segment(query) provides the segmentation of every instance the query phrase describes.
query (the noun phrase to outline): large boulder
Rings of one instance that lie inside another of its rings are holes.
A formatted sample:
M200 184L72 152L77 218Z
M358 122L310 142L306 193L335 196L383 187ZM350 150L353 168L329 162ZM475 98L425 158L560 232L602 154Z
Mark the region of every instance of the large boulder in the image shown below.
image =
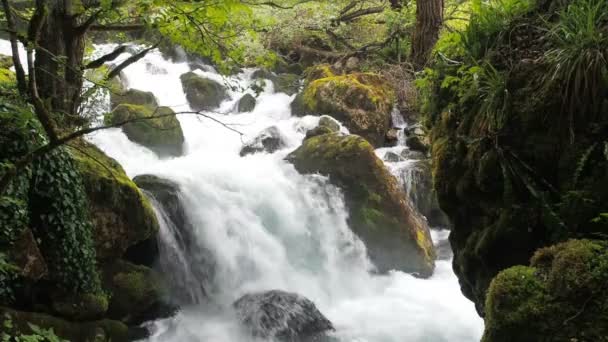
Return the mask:
M582 341L603 341L608 335L608 292L606 288L608 281L608 242L595 240L570 240L564 243L538 250L533 257L530 266L515 266L500 272L493 280L488 290L485 308L486 312L483 342L531 341L554 341L559 342Z
M302 93L296 97L292 106L292 112L296 115L319 114L326 114L335 118L344 124L351 133L362 136L375 146L380 146L384 143L386 134L390 128L392 110L394 102L394 93L387 83L381 76L370 73L355 73L346 75L335 75L312 80L310 74L306 85Z
M174 308L168 304L168 288L163 277L154 270L141 265L137 265L121 260L105 263L102 267L102 282L104 290L108 292L110 298L107 317L118 320L130 325L136 325L149 320L161 318L169 316L174 312Z
M216 266L216 261L208 247L200 242L195 234L197 230L192 224L184 208L182 190L176 182L153 175L141 175L134 178L134 182L156 200L160 206L167 225L167 230L164 234L172 237L161 236L161 239L172 239L172 242L165 242L160 251L163 256L160 266L166 274L170 274L170 278L174 279L170 285L171 294L174 301L180 304L199 304L207 295L210 287L214 286L213 282ZM141 253L146 253L146 249Z
M219 107L223 100L227 99L228 95L225 88L219 83L213 80L201 76L193 72L189 72L179 76L187 99L192 109L196 111L205 110L211 110Z
M110 97L111 99L111 108L114 109L118 106L122 104L126 104L142 106L147 107L153 111L158 107L158 103L153 93L151 92L147 92L135 89L131 89L121 92L112 92Z
M290 96L295 94L299 91L300 85L300 76L296 74L290 73L276 74L264 69L260 69L255 71L252 75L252 79L265 79L269 80L273 83L275 92L280 93L285 93Z
M148 200L133 182L126 175L120 164L93 145L81 140L72 143L78 148L73 150L73 155L82 177L89 204L89 209L94 229L93 237L96 249L97 259L119 258L130 247L155 235L160 227L153 209Z
M266 292L247 294L238 299L233 305L240 321L251 333L255 338L270 339L289 342L320 341L327 332L333 330L332 323L318 310L313 302L304 297L297 294L278 290L274 290Z
M245 156L251 154L260 153L262 152L273 153L282 148L285 147L285 144L278 128L273 126L264 130L249 142L242 148L240 152L240 156Z
M366 244L369 256L381 273L394 269L418 274L424 277L433 274L435 253L426 220L418 213L406 196L397 180L386 168L381 160L376 156L373 146L363 138L355 135L342 135L335 133L316 136L306 139L301 146L287 157L300 173L318 173L329 176L330 181L343 189L349 212L349 222L352 229Z
M153 109L147 106L130 104L121 104L115 108L112 112L106 115L105 120L107 124L119 124L130 120L132 121L122 125L122 130L130 140L139 144L146 146L162 157L169 156L180 156L183 152L184 135L181 126L172 109L168 107L160 107ZM151 118L158 116L155 120Z

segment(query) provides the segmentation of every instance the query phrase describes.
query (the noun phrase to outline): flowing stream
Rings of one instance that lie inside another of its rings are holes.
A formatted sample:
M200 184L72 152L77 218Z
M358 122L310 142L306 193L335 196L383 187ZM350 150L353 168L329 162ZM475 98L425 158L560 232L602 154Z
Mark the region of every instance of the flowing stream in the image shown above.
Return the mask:
M364 244L349 230L343 197L339 189L330 185L323 176L301 175L283 157L299 146L307 130L316 126L318 117L291 118L289 105L293 97L275 92L270 81L258 98L254 112L235 114L235 104L243 94L250 91L252 69L224 79L210 67L195 72L230 86L230 97L215 111L206 114L245 134L241 136L208 118L192 115L179 115L186 140L184 157L161 160L151 151L128 140L119 128L94 133L87 138L122 164L128 175L153 174L175 181L182 189L182 201L193 230L190 234L191 243L201 248L184 254L175 238L175 229L159 204L155 204L161 223L162 262L182 275L173 277L186 289L192 304L183 306L177 316L148 324L153 334L148 341L169 342L200 341L240 342L253 341L239 328L231 309L232 302L248 292L278 289L296 292L312 300L336 328L334 335L341 342L479 341L484 326L472 304L461 293L449 259L437 260L435 274L429 279L419 279L399 271L377 276L369 272L373 266L366 257ZM157 52L153 52L124 71L128 87L154 92L160 105L172 107L177 112L190 110L178 76L191 70L188 63L174 63L166 60ZM244 143L269 126L277 126L287 146L273 154L263 153L240 157L239 152ZM205 273L207 265L189 262L205 256L191 253L210 253L215 260L212 281L201 279L194 274ZM433 230L435 244L446 242L448 231ZM206 289L213 301L207 302L198 282L210 281ZM390 166L393 173L408 165L407 161ZM110 50L112 45L97 46L98 53ZM109 109L107 98L102 109Z

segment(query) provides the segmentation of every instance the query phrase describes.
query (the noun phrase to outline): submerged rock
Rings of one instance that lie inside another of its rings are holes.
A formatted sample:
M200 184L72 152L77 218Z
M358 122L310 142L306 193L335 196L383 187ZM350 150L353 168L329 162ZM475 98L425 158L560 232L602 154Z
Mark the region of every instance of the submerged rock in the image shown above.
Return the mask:
M370 258L381 273L394 269L418 274L422 276L429 276L433 273L435 253L427 223L407 198L396 178L388 171L381 160L377 157L371 144L361 137L354 135L343 136L336 133L331 133L312 137L304 141L302 145L287 157L300 173L318 173L329 176L330 181L343 189L347 206L349 210L349 223L352 229L365 242Z
M250 112L254 110L256 105L257 100L256 99L253 95L249 94L245 94L238 102L237 107L237 109L239 113Z
M181 126L172 109L168 107L159 107L153 110L146 106L129 104L121 104L110 113L106 115L105 120L107 124L118 124L130 120L139 120L122 125L122 130L131 141L140 144L149 148L162 157L167 156L180 156L183 152L184 135ZM148 119L156 116L160 117L156 119Z
M534 341L554 341L558 342L585 341L603 341L608 335L608 293L605 288L608 283L608 242L596 240L570 240L564 243L538 250L531 261L531 266L514 266L499 273L493 280L488 290L485 308L486 312L483 342Z
M296 74L289 73L275 74L265 69L260 69L255 71L252 75L252 79L264 79L269 80L273 83L275 92L280 93L285 93L290 96L295 94L299 91L300 85L300 77Z
M306 298L297 294L278 290L244 295L233 304L239 320L251 333L254 337L288 342L321 341L327 332L333 330L333 325L316 307L314 303Z
M195 235L197 231L191 222L184 208L180 185L172 181L153 175L141 175L134 178L134 182L156 200L161 207L163 215L170 221L167 234L173 234L175 244L179 251L172 250L166 246L161 250L164 255L164 260L161 260L161 268L173 279L170 284L172 299L179 304L199 304L202 299L198 295L207 296L208 287L215 286L212 282L215 273L216 263L214 256L207 247L200 244ZM180 259L175 253L182 253L187 259ZM146 249L144 247L139 253L145 253ZM178 263L185 261L186 265Z
M264 130L257 136L243 147L240 152L240 156L244 156L248 155L262 152L273 153L285 146L285 144L278 128L273 126Z
M384 144L386 134L390 127L391 115L394 99L394 93L385 80L378 75L369 73L358 73L345 75L331 76L312 80L312 71L307 78L307 83L302 93L298 95L292 104L292 112L296 115L319 114L326 114L331 116L343 123L351 133L360 135L366 139L375 146L380 146ZM331 72L321 68L319 72Z
M72 143L79 148L72 151L84 184L94 229L93 237L96 249L97 259L120 258L128 248L155 235L158 231L159 227L156 216L148 200L131 180L127 176L119 163L105 154L95 146L82 140L78 140Z
M228 95L225 88L219 83L213 80L201 76L193 72L189 72L179 76L187 99L192 109L196 111L205 110L211 110L219 107L223 100L227 99Z

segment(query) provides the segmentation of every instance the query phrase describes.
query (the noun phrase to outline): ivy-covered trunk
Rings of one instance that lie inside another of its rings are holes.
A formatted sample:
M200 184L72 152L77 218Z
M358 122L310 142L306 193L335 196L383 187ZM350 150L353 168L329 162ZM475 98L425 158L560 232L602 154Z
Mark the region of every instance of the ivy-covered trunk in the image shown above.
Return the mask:
M81 70L85 47L84 38L85 30L81 28L81 9L71 0L56 0L48 2L48 13L38 41L39 45L36 50L36 70L38 90L41 98L46 101L50 100L54 112L72 115L76 114L80 101L81 90L83 83Z
M427 62L434 46L438 39L440 30L443 23L443 18L444 0L417 0L416 5L417 9L416 16L416 24L412 39L411 61L414 66L419 69L423 67Z

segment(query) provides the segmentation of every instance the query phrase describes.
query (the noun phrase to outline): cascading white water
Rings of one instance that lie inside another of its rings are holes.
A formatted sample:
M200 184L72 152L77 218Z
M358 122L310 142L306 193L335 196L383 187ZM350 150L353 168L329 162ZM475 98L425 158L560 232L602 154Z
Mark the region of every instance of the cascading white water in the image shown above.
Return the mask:
M240 330L230 309L232 302L247 292L276 289L296 292L312 300L334 324L336 338L341 342L478 341L484 326L476 313L473 304L463 297L449 260L438 260L435 274L429 279L419 279L401 272L392 272L386 275L372 275L368 271L372 266L365 256L365 245L349 230L342 193L322 176L301 176L283 158L300 144L307 129L314 127L318 121L316 117L291 118L289 104L294 98L274 91L269 81L253 113L233 114L235 103L248 90L252 69L227 79L208 69L196 73L237 87L230 91L231 100L225 101L216 112L206 114L245 134L240 135L211 120L191 115L179 116L186 140L185 156L160 160L153 152L128 140L120 129L104 130L87 138L121 163L129 175L155 174L178 183L183 190L183 205L192 224L196 241L210 250L217 262L213 292L214 305L202 304L184 307L176 316L149 324L154 334L148 340L157 342L196 341L244 342L253 340ZM170 63L158 53L151 53L124 71L130 87L153 92L161 105L180 111L189 110L178 76L190 70L188 63ZM240 157L241 144L269 126L277 126L288 146L272 154L264 153ZM446 241L446 231L433 231L435 241ZM170 233L168 223L161 218L163 233ZM99 54L113 46L98 46Z

